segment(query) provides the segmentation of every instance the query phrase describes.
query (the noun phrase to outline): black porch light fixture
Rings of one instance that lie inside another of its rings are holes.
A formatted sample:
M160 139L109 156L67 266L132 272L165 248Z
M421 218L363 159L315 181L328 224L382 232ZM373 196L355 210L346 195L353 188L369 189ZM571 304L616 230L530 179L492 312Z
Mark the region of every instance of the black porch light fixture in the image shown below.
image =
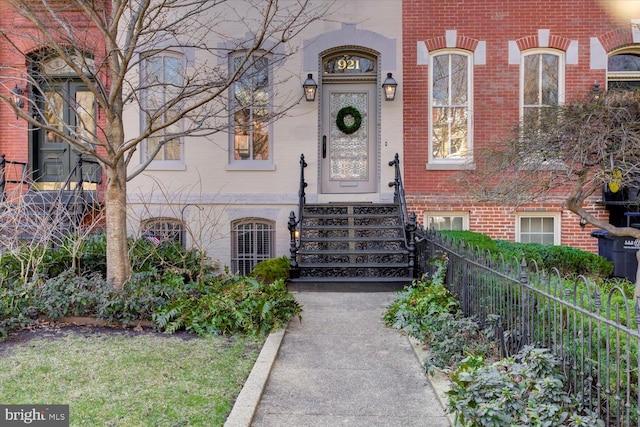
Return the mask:
M304 82L302 86L303 86L304 91L305 99L310 102L315 100L316 93L317 89L317 85L313 78L311 73L309 73L306 80Z
M384 91L385 99L387 101L393 101L395 98L397 83L393 77L391 72L387 73L387 78L383 81L382 87Z
M20 88L18 87L17 82L12 90L12 101L14 105L17 109L21 109L24 108L24 98L23 100L24 91ZM16 119L18 119L18 115L16 115Z
M600 93L600 86L598 82L594 82L592 88L592 97L594 101L600 100L599 99L601 94Z

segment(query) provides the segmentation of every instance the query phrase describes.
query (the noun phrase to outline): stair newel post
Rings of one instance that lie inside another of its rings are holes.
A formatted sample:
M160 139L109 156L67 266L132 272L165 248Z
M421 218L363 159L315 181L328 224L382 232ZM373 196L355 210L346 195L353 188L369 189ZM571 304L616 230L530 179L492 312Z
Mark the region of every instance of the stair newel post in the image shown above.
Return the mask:
M0 202L4 202L6 199L6 192L5 186L6 188L5 169L6 161L5 154L1 154L3 155L0 155Z
M77 178L77 182L80 186L84 182L83 167L83 156L80 152L78 159L77 164L78 162L78 169L77 174L78 174Z
M400 198L399 189L400 185L399 166L399 157L398 153L396 153L393 160L389 162L389 166L394 166L395 170L394 181L389 182L389 187L394 187L394 202L398 203Z
M298 278L300 274L299 267L297 260L297 255L298 249L296 233L297 223L294 211L291 211L289 217L288 225L288 229L290 233L290 269L289 278Z
M417 228L416 217L415 213L413 210L409 215L409 220L405 227L407 234L408 238L409 264L409 277L415 278L415 260L416 252L415 237Z

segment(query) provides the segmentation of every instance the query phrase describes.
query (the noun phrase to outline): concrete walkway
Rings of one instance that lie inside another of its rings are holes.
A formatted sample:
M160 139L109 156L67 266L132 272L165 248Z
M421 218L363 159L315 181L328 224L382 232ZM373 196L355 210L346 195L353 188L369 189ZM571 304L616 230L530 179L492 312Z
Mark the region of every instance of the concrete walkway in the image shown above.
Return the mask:
M429 379L423 371L419 360L409 339L399 331L386 328L381 320L385 309L394 299L394 293L351 293L300 292L294 295L303 306L302 321L292 319L285 333L277 333L270 336L225 426L335 426L339 425L360 426L412 426L449 427L450 423Z

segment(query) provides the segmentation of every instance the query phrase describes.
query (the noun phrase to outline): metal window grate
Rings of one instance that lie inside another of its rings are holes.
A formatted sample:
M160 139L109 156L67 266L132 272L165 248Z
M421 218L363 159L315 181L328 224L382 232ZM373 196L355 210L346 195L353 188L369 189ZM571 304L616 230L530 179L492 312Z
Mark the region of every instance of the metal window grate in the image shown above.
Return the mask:
M185 232L184 225L181 221L170 219L159 219L151 219L144 222L142 227L143 231L143 236L152 241L153 243L158 244L162 242L177 242L184 246L185 244Z
M248 275L253 269L258 262L268 259L273 258L274 232L273 224L268 222L252 221L241 221L232 225L232 267L233 271L243 275Z

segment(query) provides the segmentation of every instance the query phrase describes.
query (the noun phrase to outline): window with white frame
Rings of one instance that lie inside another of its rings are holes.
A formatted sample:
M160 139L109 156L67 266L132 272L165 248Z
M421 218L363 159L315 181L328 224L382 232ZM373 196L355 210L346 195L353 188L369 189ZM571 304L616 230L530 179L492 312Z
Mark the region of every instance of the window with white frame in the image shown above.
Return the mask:
M158 130L148 137L144 146L143 155L145 161L152 157L152 164L156 167L165 167L178 166L184 163L184 157L181 133L182 129L182 123L178 118L180 111L179 97L183 87L184 79L185 62L184 55L177 53L162 51L150 53L144 56L142 61L141 84L143 91L143 126Z
M232 271L237 272L242 275L248 275L253 269L258 262L269 259L274 257L275 231L273 222L259 219L244 219L232 223L232 267Z
M269 58L256 54L248 56L243 54L231 57L231 72L241 71L241 75L233 85L230 98L232 115L231 150L231 163L251 161L271 161L271 151L269 133L269 113L271 98L270 87Z
M165 242L176 242L185 247L185 232L184 223L179 220L171 218L152 218L146 220L141 224L142 236L151 242L156 245Z
M426 229L445 230L469 230L469 212L444 212L446 211L439 212L424 212L424 225Z
M461 51L434 53L430 58L429 77L430 92L429 103L430 131L429 142L429 163L460 163L470 159L472 151L472 62L472 53Z
M523 243L538 243L548 245L560 245L560 214L548 212L523 212L516 215L516 241Z
M622 51L616 52L608 57L607 78L607 89L634 90L640 88L640 46L637 46L632 50L628 48Z
M542 124L555 121L556 110L551 108L563 103L564 89L564 58L562 53L558 51L540 50L526 51L521 58L521 82L520 89L521 111L521 120L525 127L531 126L536 127Z

